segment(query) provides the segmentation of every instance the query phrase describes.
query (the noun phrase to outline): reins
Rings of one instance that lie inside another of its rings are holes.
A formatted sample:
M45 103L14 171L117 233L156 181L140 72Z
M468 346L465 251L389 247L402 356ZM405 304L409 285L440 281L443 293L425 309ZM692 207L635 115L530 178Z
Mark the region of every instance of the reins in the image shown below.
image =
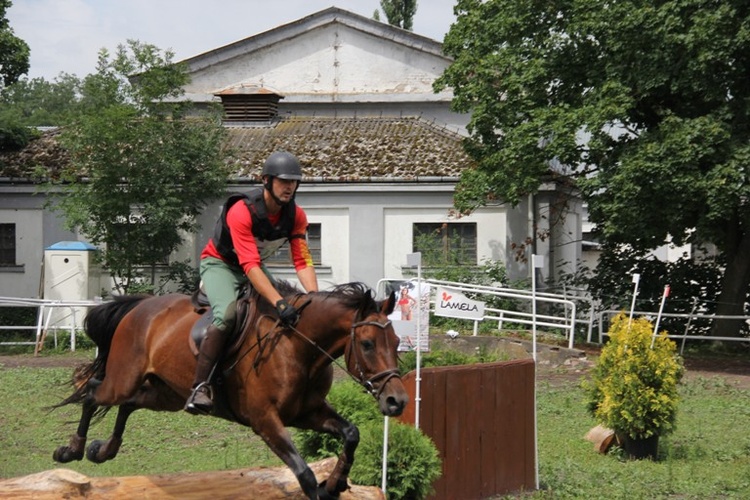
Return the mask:
M378 327L384 330L391 324L391 320L381 323L374 321L362 321L353 323L350 329L350 348L348 352L351 357L351 352L355 352L355 366L359 374L356 376L350 372L348 368L341 365L341 363L315 342L294 326L289 327L293 332L313 346L331 361L344 371L355 381L364 387L367 392L378 399L382 391L389 380L394 377L400 377L398 369L386 370L366 379L358 358L356 358L356 352L353 348L356 328L369 325ZM386 379L380 385L379 389L375 388L374 383L382 379ZM348 359L345 359L346 364L348 365Z

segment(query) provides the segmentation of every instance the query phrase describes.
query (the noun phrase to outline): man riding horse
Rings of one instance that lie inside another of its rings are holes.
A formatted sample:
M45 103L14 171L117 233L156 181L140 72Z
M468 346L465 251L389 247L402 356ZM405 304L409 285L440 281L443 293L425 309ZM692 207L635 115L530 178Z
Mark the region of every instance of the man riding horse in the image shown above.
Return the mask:
M185 410L193 414L208 414L213 408L213 402L210 377L236 320L236 301L240 291L248 282L262 297L275 306L281 323L287 326L296 324L299 312L281 296L263 262L288 240L290 244L292 261L302 287L308 292L318 291L317 278L305 237L308 224L306 212L293 201L302 176L300 163L295 156L285 151L278 151L271 154L263 165L262 174L263 187L254 189L247 193L231 195L223 207L212 238L207 243L201 254L200 275L205 293L211 305L213 320L200 346L192 393L185 406Z

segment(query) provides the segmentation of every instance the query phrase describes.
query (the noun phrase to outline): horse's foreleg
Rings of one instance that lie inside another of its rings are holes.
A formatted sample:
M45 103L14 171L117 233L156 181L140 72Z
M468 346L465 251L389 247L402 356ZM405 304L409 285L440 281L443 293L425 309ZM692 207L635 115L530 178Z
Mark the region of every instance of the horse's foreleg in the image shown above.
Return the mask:
M95 463L102 463L108 460L115 458L122 442L122 436L124 432L127 420L131 413L139 408L132 404L124 404L119 407L113 432L109 439L105 441L97 440L93 441L86 450L86 458Z
M316 431L332 434L340 438L343 442L343 448L334 469L326 481L321 484L320 494L322 498L326 495L335 498L342 492L348 489L348 476L354 461L354 455L359 442L359 432L356 426L343 418L326 404L321 410L311 415L304 423L304 427Z
M264 441L267 445L289 468L293 472L299 483L302 490L307 497L312 500L318 500L318 488L317 481L313 472L301 456L294 445L289 433L280 421L276 419L272 421L267 420L264 422L254 422L253 427L255 431Z

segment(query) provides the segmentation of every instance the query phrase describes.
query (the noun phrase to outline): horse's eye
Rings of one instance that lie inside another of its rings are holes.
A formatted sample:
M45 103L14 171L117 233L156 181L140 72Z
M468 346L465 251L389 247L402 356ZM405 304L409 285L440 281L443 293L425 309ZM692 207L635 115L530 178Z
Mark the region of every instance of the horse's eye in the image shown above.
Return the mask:
M375 346L373 341L369 340L363 340L361 343L363 350L368 351L373 350Z

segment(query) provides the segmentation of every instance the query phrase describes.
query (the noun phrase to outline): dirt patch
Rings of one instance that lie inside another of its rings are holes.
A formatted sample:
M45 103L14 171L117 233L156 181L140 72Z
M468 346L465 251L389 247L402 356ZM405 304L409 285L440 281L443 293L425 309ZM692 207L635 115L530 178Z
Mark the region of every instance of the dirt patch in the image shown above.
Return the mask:
M585 377L593 366L599 354L599 349L596 345L570 350L549 346L544 346L552 355L539 357L537 373L538 379L555 385ZM720 378L730 385L742 389L750 389L750 356L738 355L733 357L723 356L687 357L684 361L686 369L685 378L689 380L693 378ZM37 356L32 354L0 355L0 368L33 367L43 368L66 367L73 368L81 364L93 361L94 351L77 351L64 353L43 353Z

